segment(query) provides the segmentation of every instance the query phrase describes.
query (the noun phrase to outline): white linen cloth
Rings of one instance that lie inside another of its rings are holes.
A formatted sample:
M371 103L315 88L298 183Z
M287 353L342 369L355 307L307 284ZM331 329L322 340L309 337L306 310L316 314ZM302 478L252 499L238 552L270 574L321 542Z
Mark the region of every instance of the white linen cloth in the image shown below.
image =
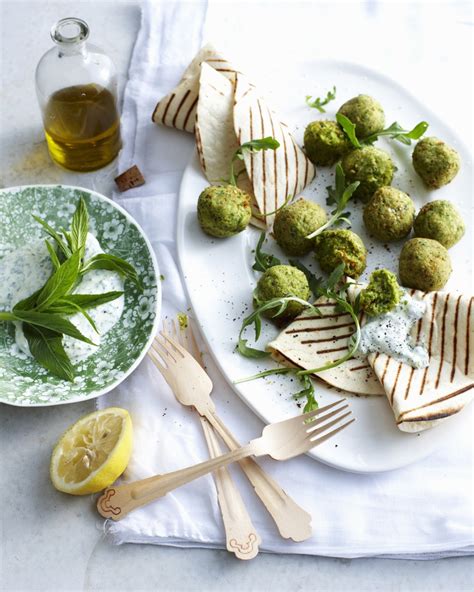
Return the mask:
M335 470L304 456L281 464L267 459L259 460L264 467L299 504L312 514L314 534L307 542L295 543L280 538L274 524L238 468L231 469L262 540L261 549L265 551L347 557L374 556L416 558L435 558L474 553L473 466L472 426L465 422L465 428L424 461L388 474L357 475ZM276 30L265 38L268 44L279 44L279 27L291 30L291 22L284 24L284 16L298 20L304 28L313 17L316 4L326 19L325 29L340 21L338 3L243 4L248 29L244 32L235 3L144 3L141 26L132 58L124 98L122 122L124 145L119 162L119 172L136 163L144 173L146 185L113 197L137 219L152 242L163 279L163 318L188 309L177 263L175 240L176 212L180 179L194 148L194 138L188 134L151 124L151 114L158 98L166 94L178 81L182 72L204 41L226 42L224 29L230 37L245 33L244 46L258 29L257 24L274 14ZM132 480L177 469L207 459L208 455L197 414L178 403L151 361L147 359L117 390L97 400L100 408L115 405L127 408L132 416L134 428L134 450L125 478ZM204 547L224 547L224 533L212 476L207 476L183 487L150 505L134 512L119 523L108 522L105 528L115 543L131 542ZM243 444L260 433L263 425L230 389L207 356L209 371L215 386L213 397L219 414ZM364 22L372 22L376 32L382 24L375 16L380 5L369 2L367 8L342 5L348 13L338 35L343 41ZM397 46L398 60L409 64L409 57L424 49L423 15L409 8L405 11L407 29L417 30L420 41L409 38L409 47ZM395 20L386 15L393 31L400 27L401 17ZM265 46L264 40L256 36L256 48ZM431 28L438 22L433 12Z

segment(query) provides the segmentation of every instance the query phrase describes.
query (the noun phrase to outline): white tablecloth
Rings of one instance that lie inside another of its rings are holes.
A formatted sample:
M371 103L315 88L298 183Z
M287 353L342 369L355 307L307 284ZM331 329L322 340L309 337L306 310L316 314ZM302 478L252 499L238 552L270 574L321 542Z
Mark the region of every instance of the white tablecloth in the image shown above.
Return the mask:
M383 3L370 1L365 3L313 2L276 2L146 3L125 91L122 122L125 144L118 163L120 172L137 163L146 177L146 185L114 197L143 226L155 250L163 280L163 317L188 309L177 264L175 241L176 211L180 179L194 148L194 139L188 134L155 126L149 119L157 100L178 82L180 75L204 41L211 41L231 55L239 55L239 65L258 80L258 69L264 67L264 59L282 60L282 76L296 53L353 60L387 72L431 103L431 107L452 117L452 126L463 132L470 115L468 84L456 74L457 61L470 48L466 19L470 18L467 4ZM465 428L426 460L389 474L355 475L328 468L305 456L281 464L264 458L262 464L298 503L313 514L314 536L301 544L281 540L270 518L237 467L231 469L262 540L261 550L346 557L372 556L426 558L471 554L474 550L473 465L472 427L465 421ZM133 457L124 477L129 480L174 470L209 457L197 416L190 409L180 406L151 362L145 358L139 369L115 391L97 401L100 408L116 404L131 410L135 433ZM105 528L115 543L134 542L185 546L224 547L224 534L213 481L210 475L181 488L145 508L139 509L118 523L107 523ZM208 363L215 388L213 396L219 414L243 443L261 433L262 424L227 386L208 357ZM465 106L452 110L448 102L454 98Z

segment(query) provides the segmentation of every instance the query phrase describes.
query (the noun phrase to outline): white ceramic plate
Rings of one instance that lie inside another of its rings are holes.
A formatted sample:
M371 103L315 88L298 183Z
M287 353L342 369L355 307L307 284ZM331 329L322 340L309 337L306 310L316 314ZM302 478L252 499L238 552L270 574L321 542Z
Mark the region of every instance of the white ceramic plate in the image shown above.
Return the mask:
M178 251L183 274L193 309L212 354L223 373L236 392L251 409L267 423L276 422L300 412L290 394L300 389L287 378L272 377L234 386L232 381L273 366L273 362L246 359L235 352L236 339L242 320L252 308L251 294L260 274L252 270L253 256L252 252L260 233L252 228L230 239L220 240L206 236L199 227L196 216L197 196L208 184L195 157L186 170L181 187L178 220ZM278 100L281 115L295 132L296 139L301 144L305 125L314 119L333 118L338 106L353 96L362 93L376 97L384 107L388 125L396 120L410 128L423 119L430 123L428 134L440 137L458 150L463 163L461 171L451 184L434 192L427 191L415 173L411 164L412 148L393 142L379 141L377 145L390 152L398 168L392 184L410 194L418 207L434 199L450 199L456 203L469 227L462 241L450 250L454 270L446 289L470 291L472 230L469 224L472 181L469 153L446 125L394 81L363 67L341 62L316 61L281 75L266 72L267 86L273 83L274 95ZM358 397L349 395L351 406L357 421L348 429L309 453L313 457L329 465L345 470L364 473L390 470L407 465L428 455L469 417L461 413L435 428L418 434L402 433L396 426L386 397ZM369 238L362 227L360 204L352 204L353 230L361 235L369 250L368 267L362 279L366 279L375 267L385 267L397 271L398 256L402 243L391 245L389 249ZM303 194L325 207L326 186L333 184L334 168L319 168L316 180ZM305 106L304 97L311 92L322 97L334 84L337 88L337 98L324 115ZM319 381L316 385L317 400L323 405L339 398L340 394L323 387ZM264 331L261 345L278 332L268 324ZM271 249L285 262L286 258L276 245ZM313 262L312 267L319 274L318 266Z

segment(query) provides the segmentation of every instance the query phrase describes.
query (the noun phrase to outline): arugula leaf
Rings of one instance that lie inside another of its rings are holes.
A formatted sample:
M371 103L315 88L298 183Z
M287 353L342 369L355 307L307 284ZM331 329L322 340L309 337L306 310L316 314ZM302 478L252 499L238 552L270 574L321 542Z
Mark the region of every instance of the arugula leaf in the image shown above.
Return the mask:
M347 205L360 183L359 180L347 185L344 172L340 162L336 166L335 188L327 187L328 195L327 203L336 205L335 209L331 212L331 218L322 226L310 234L306 238L310 239L316 237L324 231L334 225L338 225L344 222L350 225L349 212L345 211Z
M311 379L308 375L304 375L300 376L296 375L299 379L303 386L303 389L296 393L292 395L292 399L298 400L304 397L306 398L306 403L303 409L303 413L308 413L306 412L312 411L318 408L318 404L314 396L314 392L315 392L313 383Z
M336 119L339 124L353 145L357 148L363 148L357 137L355 132L356 126L346 116L341 113L336 113Z
M289 262L292 266L297 268L304 273L306 277L311 291L313 295L317 298L320 296L320 291L324 281L323 278L317 278L304 264L297 260L289 260ZM319 309L316 314L320 314Z
M262 251L261 249L266 237L266 233L262 232L259 238L255 251L255 261L252 268L257 271L264 272L271 267L282 264L281 262L276 256Z
M269 352L252 348L247 346L248 340L242 337L247 327L253 325L255 333L255 340L259 340L261 329L262 313L266 311L276 309L273 318L275 318L282 314L290 302L297 302L306 307L314 308L312 304L300 298L292 296L276 298L262 303L248 316L243 320L238 338L237 349L243 356L253 358L261 358L270 356Z
M231 161L229 179L229 184L236 186L238 177L241 173L235 174L234 166L236 161L240 160L240 161L244 160L244 153L253 153L268 149L275 150L280 147L279 141L270 136L264 138L252 140L244 143L234 152Z
M79 201L75 212L72 219L70 236L72 249L73 251L80 250L84 253L87 237L89 225L89 218L87 208L84 199L81 197Z
M74 286L78 278L80 263L80 252L76 251L54 272L43 287L38 296L36 308L40 311L47 309L49 305L53 304L57 299L62 297L68 293Z
M24 333L31 353L38 363L51 372L59 377L72 382L74 379L74 369L64 349L62 342L62 336L55 332L43 328L37 327L27 324L23 324Z
M100 253L90 258L84 265L81 270L81 274L84 274L92 270L108 270L117 272L126 279L131 280L138 288L142 289L142 287L135 268L125 260L113 255L104 253Z
M306 95L306 102L308 106L312 108L316 108L321 114L326 112L324 108L327 104L336 98L336 86L333 86L332 91L328 91L324 100L318 97L313 100L311 95Z
M303 271L307 277L311 290L316 298L324 297L334 301L339 310L346 312L351 316L355 326L355 331L348 343L348 350L345 355L320 367L303 370L299 368L288 367L267 370L233 382L236 384L276 374L294 373L300 379L337 367L354 356L358 349L361 336L361 331L358 316L358 304L352 305L347 299L347 290L350 284L346 283L337 289L343 274L343 264L337 267L326 281L317 278L302 264L298 262L290 262ZM313 409L316 402L307 382L302 384L306 385L303 390L307 398L307 410ZM251 314L245 321L239 335L240 341L244 328L252 323ZM308 305L320 316L320 310L314 305ZM253 314L257 313L262 309L257 309Z
M404 130L398 122L394 122L387 128L374 133L361 140L366 144L371 144L377 140L381 136L388 136L406 145L410 145L412 140L417 140L422 137L427 130L429 126L428 122L422 121L415 126L412 130Z
M13 318L5 319L4 320L22 321L32 325L44 328L55 332L59 334L64 334L89 344L96 345L90 339L85 336L68 320L62 317L57 314L41 312L17 310L13 313L8 313Z
M58 233L45 221L38 217L34 215L32 216L37 222L41 224L48 234L54 239L58 246L65 256L67 258L71 256L71 251L67 244L63 240L59 233Z

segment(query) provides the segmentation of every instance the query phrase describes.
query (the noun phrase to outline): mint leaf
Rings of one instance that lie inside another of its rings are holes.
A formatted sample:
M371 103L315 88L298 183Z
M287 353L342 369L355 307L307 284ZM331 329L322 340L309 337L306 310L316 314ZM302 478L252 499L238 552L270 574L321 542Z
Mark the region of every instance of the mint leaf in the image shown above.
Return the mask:
M24 323L23 326L24 333L27 340L30 351L32 355L40 365L59 377L72 382L74 378L74 369L64 349L62 342L62 336L55 332L43 328L37 327Z
M84 199L81 197L79 201L71 223L71 229L70 236L72 251L81 250L82 254L83 255L87 238L89 223L89 218L87 208Z
M66 258L70 257L72 253L70 249L59 234L45 221L38 217L34 215L32 216L37 222L41 224L48 234L53 238L60 249Z
M81 257L79 251L76 251L53 273L44 286L38 296L37 301L37 308L39 311L44 310L58 299L67 294L74 286L78 278Z
M54 268L56 271L60 266L61 265L56 252L53 245L52 246L46 238L45 243L48 251Z
M51 313L17 310L10 314L14 317L8 320L14 320L21 321L59 333L67 335L84 342L93 345L95 345L90 339L85 336L68 320L56 314Z
M92 270L104 270L115 271L125 278L131 280L138 288L142 289L142 287L136 271L134 267L126 261L113 255L104 253L102 254L97 254L87 261L81 270L81 275Z
M83 308L92 308L114 300L125 294L121 291L111 291L99 294L82 294L78 293L70 294L65 297L60 299L56 304L63 304L72 303Z

